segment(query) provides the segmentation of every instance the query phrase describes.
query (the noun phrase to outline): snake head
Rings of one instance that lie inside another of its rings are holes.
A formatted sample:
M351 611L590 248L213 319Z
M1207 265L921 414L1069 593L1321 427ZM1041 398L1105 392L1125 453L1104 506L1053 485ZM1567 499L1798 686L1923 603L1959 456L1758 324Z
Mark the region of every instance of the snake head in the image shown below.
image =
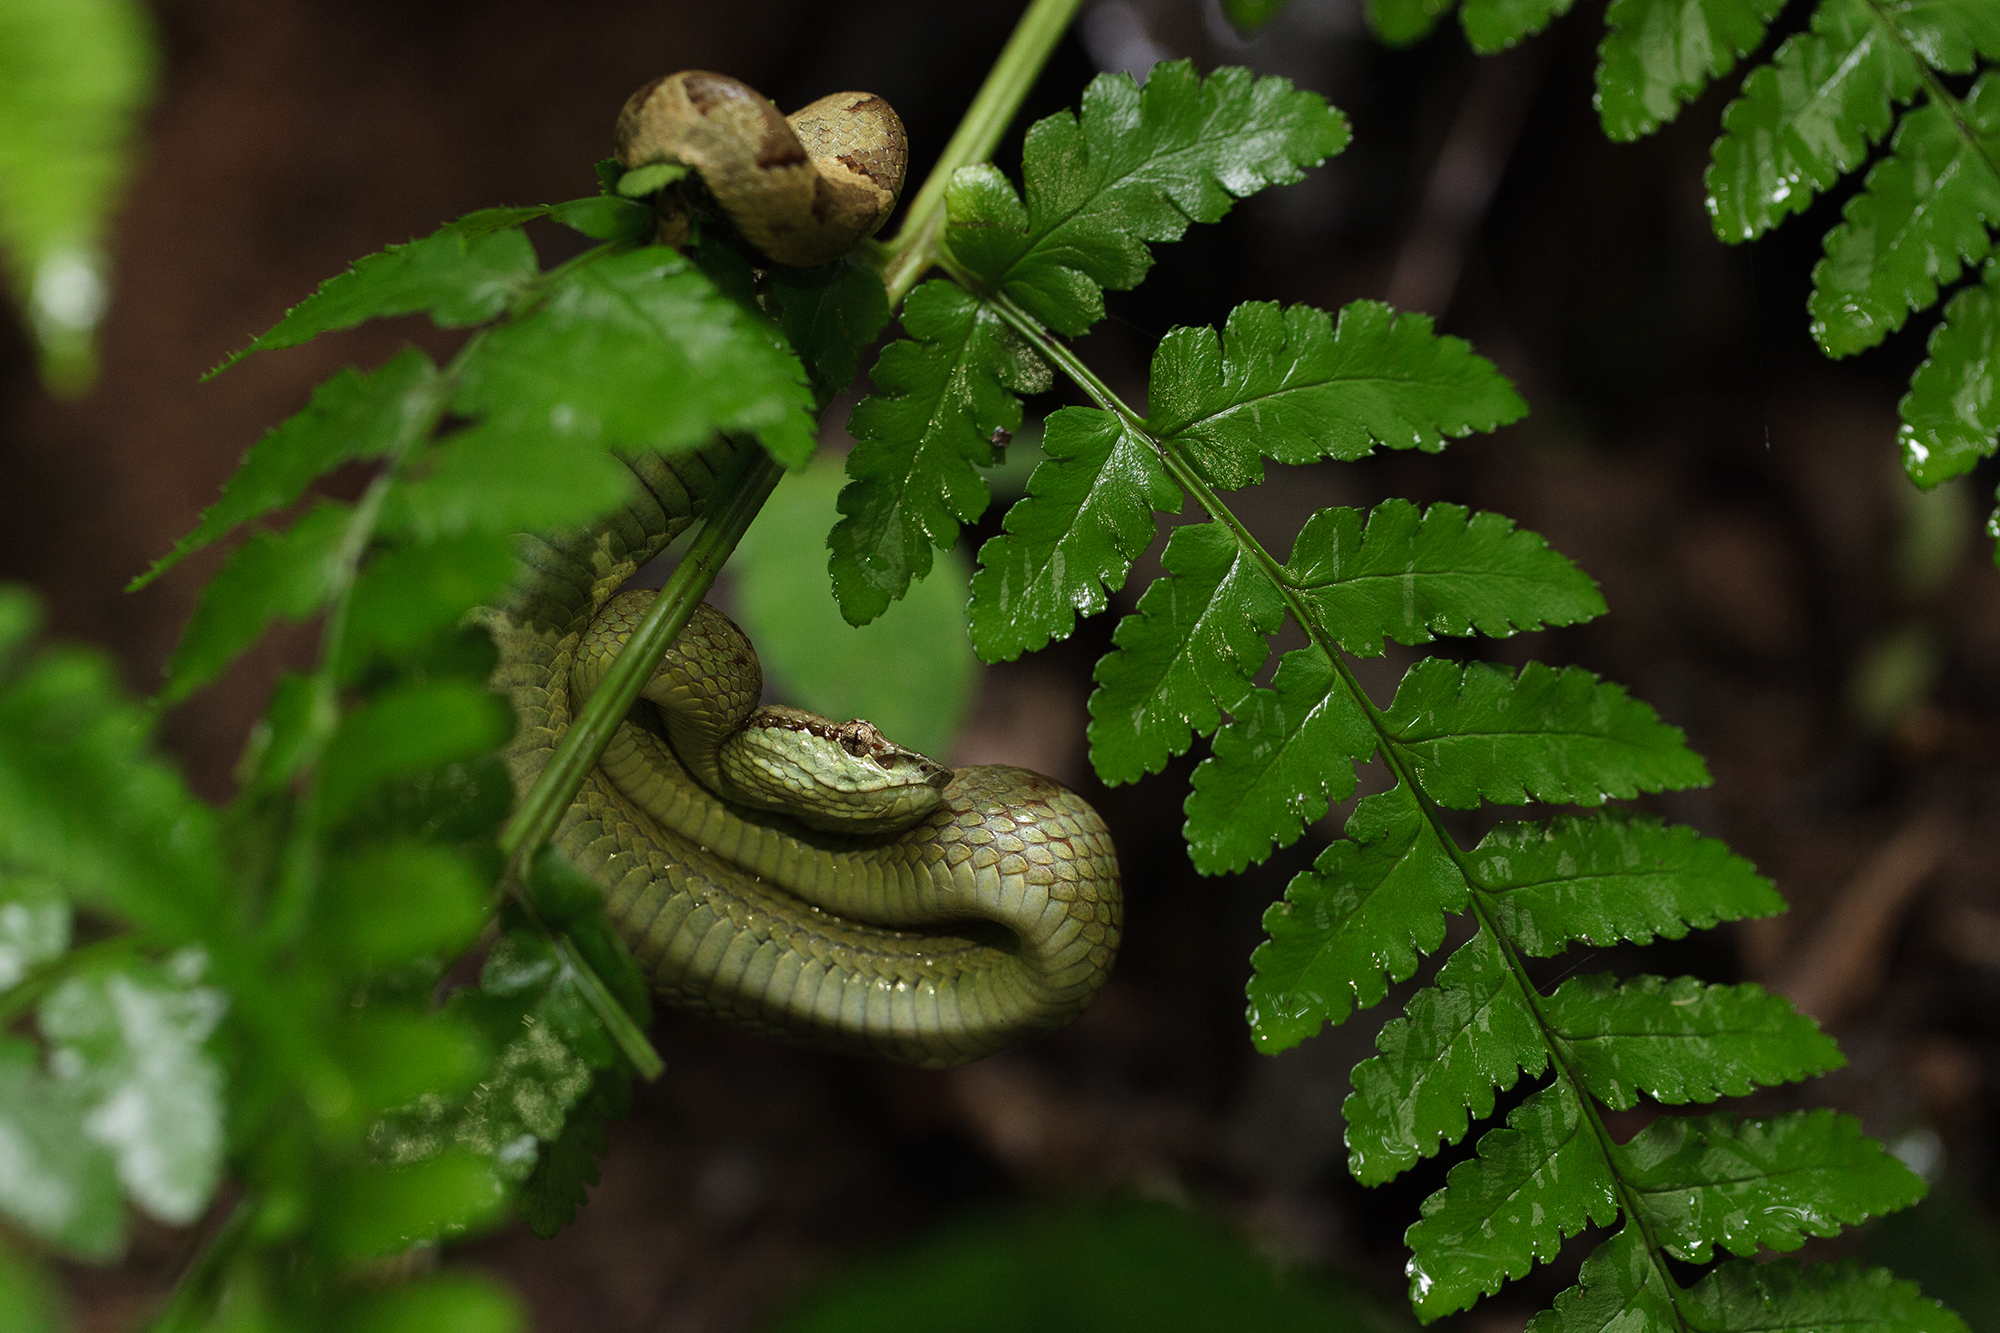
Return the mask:
M886 739L874 725L861 719L838 723L798 709L770 706L759 709L717 752L728 799L789 815L814 830L851 834L887 833L911 827L937 808L954 773L923 755Z

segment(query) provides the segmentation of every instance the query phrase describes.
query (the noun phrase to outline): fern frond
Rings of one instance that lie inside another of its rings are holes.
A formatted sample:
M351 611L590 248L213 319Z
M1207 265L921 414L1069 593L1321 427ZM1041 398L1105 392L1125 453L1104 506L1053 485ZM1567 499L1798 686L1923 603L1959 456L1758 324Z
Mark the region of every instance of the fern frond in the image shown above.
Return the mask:
M1899 439L1906 469L1916 483L1927 488L1971 470L1983 458L1991 455L2000 439L2000 264L1988 259L1979 283L1954 296L1928 342L1927 357L1912 378L1910 391L1899 404Z
M1813 268L1814 289L1808 303L1812 333L1828 356L1844 356L1875 345L1902 324L1910 312L1929 308L1938 299L1939 289L1958 280L1965 265L1977 265L1992 248L1988 228L2000 221L2000 71L1983 76L1964 100L1950 106L1933 101L1904 115L1894 137L1893 152L1870 169L1864 191L1848 202L1841 224L1825 238L1825 257Z
M1521 1277L1536 1263L1551 1260L1562 1241L1592 1223L1606 1227L1618 1219L1619 1203L1611 1166L1570 1086L1560 1081L1532 1094L1508 1115L1506 1126L1489 1131L1479 1141L1476 1158L1452 1167L1445 1187L1425 1201L1422 1218L1405 1234L1413 1255L1408 1265L1413 1307L1427 1320L1465 1308L1481 1295L1497 1291L1504 1280Z
M1384 636L1405 644L1425 643L1439 635L1504 637L1520 631L1585 622L1606 609L1594 582L1540 538L1493 512L1474 514L1459 505L1437 504L1422 512L1408 501L1389 500L1373 509L1363 526L1361 511L1337 507L1311 515L1297 538L1284 574L1352 655L1379 656Z
M1194 733L1208 734L1243 700L1269 652L1267 637L1281 624L1285 610L1278 592L1228 531L1214 523L1176 528L1161 559L1167 574L1152 585L1114 633L1114 651L1097 664L1088 733L1092 764L1107 783L1129 782L1162 768L1170 757L1187 751Z
M1187 60L1156 65L1141 88L1126 74L1101 74L1085 89L1078 117L1062 111L1029 127L1023 150L1024 206L1004 177L989 167L967 168L954 183L946 242L951 255L988 290L1005 293L1042 322L1067 335L1079 335L1104 316L1102 290L1136 287L1153 261L1146 244L1179 240L1190 223L1218 221L1238 199L1274 184L1295 183L1309 167L1343 150L1350 136L1345 119L1321 98L1275 76L1258 79L1240 67L1220 67L1203 80Z
M1427 315L1398 314L1379 302L1357 301L1342 309L1337 327L1324 310L1251 301L1232 310L1220 336L1207 327L1172 329L1160 343L1153 360L1150 428L1164 439L1179 441L1210 483L1228 490L1261 482L1263 457L1290 464L1362 457L1378 446L1440 451L1448 439L1510 423L1525 414L1525 405L1492 366L1460 339L1437 336Z
M1784 0L1612 0L1605 13L1606 34L1601 44L1596 75L1597 105L1606 136L1616 141L1630 141L1652 133L1677 115L1680 108L1700 94L1710 80L1728 73L1740 58L1759 46Z
M857 443L847 459L850 482L837 501L843 517L829 536L831 575L844 615L853 625L871 621L931 568L931 548L955 542L961 524L978 518L990 496L974 466L990 466L1001 457L996 441L1022 424L1020 394L1045 391L1052 383L1049 370L991 310L950 282L932 281L913 291L900 316L907 338L891 343L870 370L877 392L856 405L847 426Z
M1683 1326L1671 1277L1655 1259L1641 1226L1629 1221L1616 1235L1597 1248L1582 1264L1579 1283L1556 1297L1553 1309L1536 1315L1528 1324L1528 1333L1610 1333L1614 1330L1642 1330L1646 1333L1665 1333ZM1745 1322L1742 1330L1787 1327L1782 1323Z
M1835 1326L1854 1329L1858 1333L1965 1333L1965 1321L1935 1301L1924 1298L1915 1283L1897 1281L1887 1269L1868 1268L1853 1259L1802 1268L1786 1260L1765 1264L1742 1261L1726 1263L1702 1279L1682 1297L1684 1307L1695 1326L1718 1333L1798 1333ZM1561 1333L1581 1333L1566 1326Z
M1009 660L1071 634L1078 614L1092 615L1106 607L1105 591L1121 588L1131 564L1154 537L1154 511L1178 511L1182 494L1168 476L1150 442L1112 412L1066 407L1046 418L1042 445L1046 457L1030 476L1026 495L1003 519L1004 532L982 545L969 610L973 643L980 656L989 661Z

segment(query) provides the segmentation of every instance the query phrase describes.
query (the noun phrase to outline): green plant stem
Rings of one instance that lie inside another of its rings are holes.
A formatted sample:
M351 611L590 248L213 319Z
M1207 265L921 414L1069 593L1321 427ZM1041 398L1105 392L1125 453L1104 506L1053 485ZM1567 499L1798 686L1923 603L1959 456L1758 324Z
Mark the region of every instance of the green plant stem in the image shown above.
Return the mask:
M1057 44L1080 8L1082 0L1032 0L940 158L915 197L896 236L886 244L883 277L893 311L937 259L945 220L945 194L954 172L989 158Z
M700 532L615 660L606 677L570 725L537 782L502 831L499 846L512 864L519 866L552 836L561 818L676 635L683 628L781 476L784 469L760 449L745 468L717 494Z
M236 1201L221 1226L202 1248L177 1283L166 1304L151 1326L151 1333L176 1333L201 1327L214 1304L216 1289L226 1268L250 1233L250 1225L258 1211L247 1194Z
M1112 391L1071 351L1005 295L984 297L1016 332L1105 410L1118 415L1129 429L1149 439L1172 479L1218 523L1229 530L1285 602L1288 613L1328 661L1375 733L1376 752L1417 804L1420 814L1467 884L1469 908L1481 928L1497 942L1510 973L1540 1032L1557 1077L1568 1087L1605 1161L1626 1224L1640 1228L1651 1262L1670 1297L1678 1330L1691 1328L1682 1306L1682 1290L1669 1271L1664 1250L1617 1165L1616 1145L1578 1069L1567 1059L1523 960L1494 918L1489 888L1481 883L1468 856L1445 827L1440 810L1425 794L1400 753L1383 714L1353 674L1344 653L1284 569L1228 507L1173 442L1151 431L1143 418Z

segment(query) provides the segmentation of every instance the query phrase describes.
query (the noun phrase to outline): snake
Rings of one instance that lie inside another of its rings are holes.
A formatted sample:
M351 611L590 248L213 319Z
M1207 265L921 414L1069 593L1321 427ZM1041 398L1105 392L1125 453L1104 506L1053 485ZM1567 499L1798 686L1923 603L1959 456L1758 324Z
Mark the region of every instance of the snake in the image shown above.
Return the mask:
M664 1002L809 1045L935 1068L972 1061L1071 1023L1103 986L1118 950L1123 907L1117 855L1102 819L1079 795L1044 775L1000 764L948 768L891 741L865 719L839 722L784 706L762 706L762 669L749 639L717 608L698 606L560 819L552 844L602 889L606 916ZM601 523L514 538L517 575L504 594L475 614L499 650L492 682L512 703L521 725L501 755L519 797L530 790L655 594L624 585L696 520L762 444L721 434L691 452L614 454L633 477L628 502ZM901 127L882 99L850 93L819 100L787 122L752 89L718 75L688 70L642 87L618 118L619 157L633 167L668 160L693 167L708 198L774 264L825 255L841 235L848 249L882 222L901 182ZM895 162L876 214L858 224L848 214L849 184ZM893 151L866 155L867 126L895 122ZM861 127L797 123L838 119L827 107L860 112ZM822 184L797 185L799 142Z

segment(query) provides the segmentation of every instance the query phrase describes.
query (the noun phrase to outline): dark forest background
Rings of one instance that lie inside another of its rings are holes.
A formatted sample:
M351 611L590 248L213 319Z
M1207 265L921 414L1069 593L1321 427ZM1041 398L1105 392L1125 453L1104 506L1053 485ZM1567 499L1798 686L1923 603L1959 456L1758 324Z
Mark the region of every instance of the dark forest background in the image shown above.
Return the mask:
M1810 268L1843 192L1753 247L1726 248L1709 233L1700 180L1731 80L1642 145L1608 144L1590 108L1598 5L1498 59L1472 57L1454 25L1410 51L1386 51L1364 31L1357 0L1298 0L1266 37L1245 46L1207 0L1098 4L1048 67L1021 123L1075 102L1092 74L1181 56L1284 74L1350 114L1355 146L1301 185L1259 197L1173 247L1081 351L1135 401L1153 342L1171 325L1218 321L1245 298L1338 305L1367 296L1430 312L1514 377L1533 409L1527 422L1444 452L1290 471L1244 507L1281 550L1311 508L1400 496L1496 509L1546 536L1602 583L1612 613L1597 624L1449 651L1587 665L1650 701L1710 759L1715 787L1655 805L1753 858L1794 904L1789 917L1656 947L1646 969L1782 987L1840 1035L1852 1067L1772 1105L1837 1102L1940 1184L1921 1209L1840 1243L1896 1263L1987 1331L2000 1327L1989 1213L2000 1174L2000 582L1982 529L1995 473L1922 497L1899 476L1894 407L1936 315L1854 362L1824 361L1805 332ZM885 95L908 122L920 179L1009 31L1018 5L897 0L639 4L602 0L166 0L156 6L166 76L121 225L100 385L77 403L44 394L20 323L0 321L0 575L40 589L55 633L108 646L135 691L151 693L214 553L131 598L120 587L188 529L246 447L340 366L455 341L418 321L378 325L253 360L208 385L199 376L350 260L475 208L588 195L623 96L656 73L694 66L733 73L790 107L843 87ZM1023 763L1077 785L1110 819L1124 862L1130 934L1109 990L1072 1032L961 1070L933 1074L816 1054L669 1012L654 1027L669 1070L614 1131L602 1184L574 1227L546 1243L517 1226L453 1254L519 1285L544 1330L752 1330L842 1265L995 1208L1138 1196L1214 1213L1284 1264L1346 1272L1393 1310L1401 1301L1401 1233L1443 1174L1433 1164L1377 1192L1346 1178L1338 1106L1390 1003L1275 1060L1251 1051L1241 991L1261 912L1336 825L1233 881L1195 877L1177 835L1188 764L1134 787L1106 791L1090 776L1082 736L1091 664L1110 642L1109 615L1042 656L987 671L956 759ZM205 796L227 799L232 763L277 671L310 655L307 630L282 633L164 723L163 740ZM188 1257L190 1235L152 1227L120 1270L68 1270L83 1328L135 1328ZM1454 1322L1466 1330L1514 1330L1572 1279L1579 1251ZM1405 660L1392 656L1365 677L1384 701ZM1614 950L1561 960L1594 971L1629 966Z

